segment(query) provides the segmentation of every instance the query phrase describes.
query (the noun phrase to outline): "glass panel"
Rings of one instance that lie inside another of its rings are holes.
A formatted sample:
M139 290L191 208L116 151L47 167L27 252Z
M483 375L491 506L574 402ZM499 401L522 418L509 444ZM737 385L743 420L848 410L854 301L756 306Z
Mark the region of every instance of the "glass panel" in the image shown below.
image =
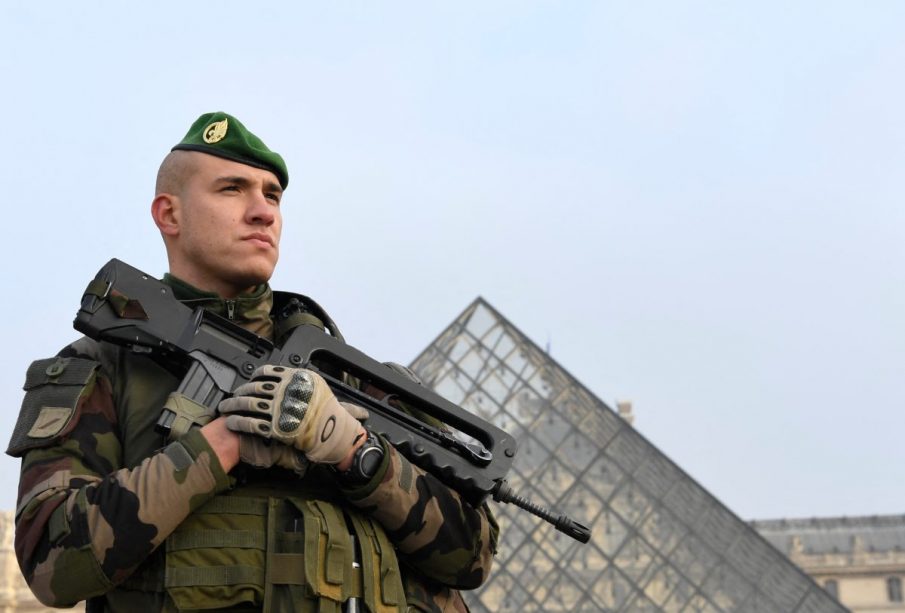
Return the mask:
M536 421L533 429L535 436L551 450L556 450L573 428L568 421L561 416L552 406L548 406L538 420Z
M650 578L656 570L654 551L641 539L637 537L632 537L626 540L612 562L637 586L646 585Z
M619 571L610 566L604 573L599 581L592 586L593 600L604 610L608 611L617 610L625 603L627 599L633 595L633 589L630 582Z
M664 456L652 454L647 459L643 466L635 472L635 480L655 498L660 498L680 479L684 478L678 469Z
M725 565L720 565L713 569L710 575L704 583L701 591L718 607L723 610L730 611L739 610L752 591L752 585Z
M689 601L694 597L695 593L694 587L686 581L680 580L669 596L663 607L664 612L673 613L678 613L684 610Z
M725 508L715 505L706 505L694 527L695 532L700 535L703 540L713 551L724 552L737 540L743 530L738 524L738 519Z
M607 500L615 489L622 481L624 477L623 471L604 455L595 460L583 478L583 482L591 487L592 490L603 499Z
M683 610L684 613L717 613L720 611L702 595L698 594L692 598Z
M575 482L575 475L570 471L560 462L553 457L537 472L537 476L533 482L533 486L542 492L549 500L558 502L562 496Z
M560 460L564 463L573 474L579 475L588 470L591 464L600 453L599 449L585 436L579 432L573 430L566 439L563 444L559 456Z
M639 530L640 534L658 551L664 555L669 555L684 536L688 530L681 523L665 509L657 507L644 520Z
M649 447L638 435L632 428L626 425L619 433L617 437L606 447L606 454L613 459L627 472L633 472L647 458Z
M758 585L759 589L764 593L775 603L774 610L792 611L797 603L802 599L804 592L815 585L810 582L801 581L804 577L797 568L790 570L778 565L768 569L766 573Z
M780 554L764 546L763 539L755 533L745 532L732 546L728 552L728 557L733 561L736 568L745 578L752 582L757 583L771 565L779 562Z
M639 594L628 606L625 610L635 613L660 613L661 609L655 604L644 596Z
M718 562L717 556L707 548L695 534L688 534L670 554L671 563L682 573L684 577L695 585L700 586L710 571Z
M647 597L659 606L663 606L680 581L680 574L660 557L655 565L654 571L644 590Z
M653 503L643 492L636 482L627 480L619 489L615 495L611 497L610 502L611 508L617 512L629 525L634 525L647 515L653 505Z
M629 534L628 529L622 520L615 514L609 511L605 511L592 526L593 533L596 537L595 542L608 557L612 558L625 541Z

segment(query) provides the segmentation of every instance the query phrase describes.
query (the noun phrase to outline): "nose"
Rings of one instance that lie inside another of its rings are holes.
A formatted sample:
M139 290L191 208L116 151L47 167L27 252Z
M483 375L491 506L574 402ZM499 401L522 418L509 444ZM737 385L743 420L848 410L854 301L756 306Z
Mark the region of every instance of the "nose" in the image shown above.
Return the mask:
M260 225L269 226L273 224L276 218L277 212L276 208L265 196L262 192L257 192L253 197L246 211L246 218L248 222L254 225Z

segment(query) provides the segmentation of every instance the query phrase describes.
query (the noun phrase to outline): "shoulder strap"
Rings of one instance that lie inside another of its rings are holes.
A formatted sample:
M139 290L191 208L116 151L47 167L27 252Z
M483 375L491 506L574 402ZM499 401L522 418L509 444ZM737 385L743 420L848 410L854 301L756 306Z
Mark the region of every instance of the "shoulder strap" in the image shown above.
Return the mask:
M309 297L289 292L273 291L273 300L272 318L275 326L274 337L277 345L282 345L294 329L301 325L313 325L328 333L339 340L345 342L341 333L333 320L319 304Z

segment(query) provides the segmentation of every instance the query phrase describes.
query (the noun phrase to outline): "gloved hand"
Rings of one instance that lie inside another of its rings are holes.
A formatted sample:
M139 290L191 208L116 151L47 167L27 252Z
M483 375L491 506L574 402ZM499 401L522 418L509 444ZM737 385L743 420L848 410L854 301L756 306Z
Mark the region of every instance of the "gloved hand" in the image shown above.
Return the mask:
M255 370L250 381L238 387L231 398L223 400L218 407L220 414L226 416L226 427L240 434L253 435L283 443L301 451L310 461L318 463L338 463L345 458L362 430L360 423L336 398L321 376L309 370L279 366L265 365Z
M258 468L269 468L273 466L277 466L291 470L301 477L306 473L309 463L304 454L293 447L275 442L269 442L257 436L246 434L240 434L239 451L240 461Z

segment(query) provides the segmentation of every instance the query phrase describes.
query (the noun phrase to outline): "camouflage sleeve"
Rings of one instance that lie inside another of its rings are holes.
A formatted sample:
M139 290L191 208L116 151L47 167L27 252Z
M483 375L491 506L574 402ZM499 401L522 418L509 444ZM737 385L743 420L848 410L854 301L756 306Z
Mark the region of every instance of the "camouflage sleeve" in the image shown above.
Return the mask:
M496 552L499 528L487 505L476 508L462 499L459 494L442 483L437 478L411 463L384 440L383 444L387 453L383 464L372 482L360 488L344 490L348 500L354 505L368 512L380 522L406 562L426 577L447 586L459 589L473 589L481 585L489 575L493 556Z
M90 389L86 388L79 397L73 417L65 431L48 446L29 449L22 458L16 522L15 549L23 575L39 600L48 605L67 606L107 591L128 577L190 512L230 484L215 455L200 432L195 431L148 458L132 469L122 468L122 455L111 385L103 375L98 375Z

